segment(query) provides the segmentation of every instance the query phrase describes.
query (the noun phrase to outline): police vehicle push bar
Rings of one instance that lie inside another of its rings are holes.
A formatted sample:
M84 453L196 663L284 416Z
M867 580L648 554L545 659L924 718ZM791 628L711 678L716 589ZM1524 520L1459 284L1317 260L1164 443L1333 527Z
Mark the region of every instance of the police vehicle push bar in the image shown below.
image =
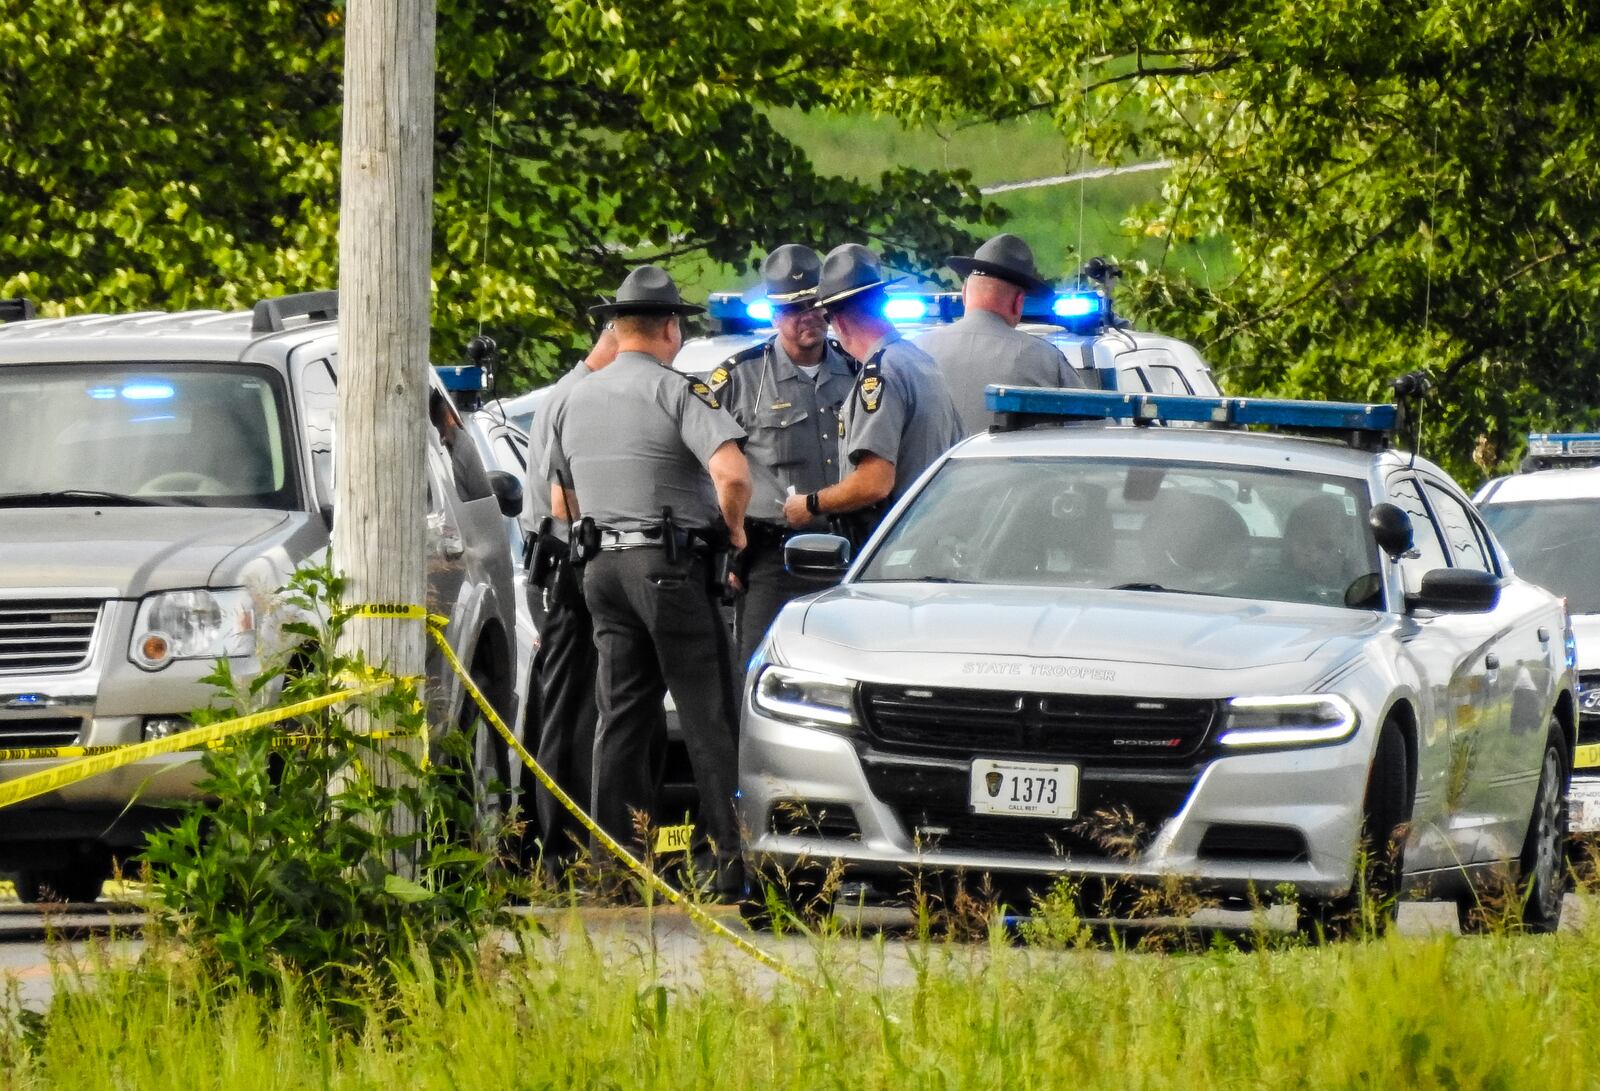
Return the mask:
M1198 396L1018 387L991 385L986 388L986 403L992 412L1002 415L1003 430L1056 420L1128 420L1136 423L1181 422L1264 426L1303 430L1355 432L1387 437L1397 426L1398 410L1395 405Z

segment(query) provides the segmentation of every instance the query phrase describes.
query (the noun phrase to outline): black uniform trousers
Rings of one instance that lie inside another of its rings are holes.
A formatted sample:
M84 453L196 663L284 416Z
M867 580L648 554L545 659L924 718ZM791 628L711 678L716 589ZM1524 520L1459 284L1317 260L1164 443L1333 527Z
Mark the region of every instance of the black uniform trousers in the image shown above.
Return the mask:
M700 826L716 850L719 886L737 888L739 840L733 802L737 775L737 728L727 631L708 582L708 559L683 547L675 564L659 546L602 551L585 564L584 592L593 620L599 662L597 695L599 714L594 750L593 815L608 834L625 844L637 844L633 812L653 812L661 771L650 759L665 692L673 696L700 799Z
M547 597L538 587L531 590L535 597L548 602L539 630L540 646L533 665L539 694L539 730L534 755L540 766L581 806L588 806L592 789L592 761L597 712L596 695L597 658L593 638L593 622L582 594L580 582L565 557L558 562L547 579L551 588ZM588 843L584 829L542 784L534 783L534 809L542 834L546 866L557 873Z
M829 583L790 575L784 567L782 537L751 534L745 582L746 591L737 601L734 632L736 647L735 670L736 682L742 681L753 656L778 613L792 598L824 589Z

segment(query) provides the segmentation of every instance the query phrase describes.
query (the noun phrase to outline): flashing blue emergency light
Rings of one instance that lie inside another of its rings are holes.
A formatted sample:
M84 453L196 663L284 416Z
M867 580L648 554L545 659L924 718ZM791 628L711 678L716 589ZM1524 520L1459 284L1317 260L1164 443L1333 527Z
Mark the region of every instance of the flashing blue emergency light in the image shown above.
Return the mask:
M906 295L891 295L886 299L883 309L884 317L893 322L920 321L927 317L930 309L928 301L918 296Z
M1600 458L1600 433L1531 433L1527 438L1529 456L1557 459L1589 459Z
M115 399L118 395L118 390L114 387L100 386L89 388L86 392L91 399L98 400L108 400Z
M453 366L439 366L435 368L446 390L453 392L480 391L487 389L487 380L486 369L479 365L457 365Z
M756 322L767 323L771 322L774 316L773 307L769 300L761 299L746 304L744 309L747 317Z
M124 385L120 392L124 399L135 401L150 401L171 399L175 394L174 388L170 383L154 382L137 382Z
M1061 318L1081 318L1093 315L1098 315L1103 308L1104 299L1096 292L1077 292L1059 295L1055 298L1051 307L1052 314Z
M1024 297L1022 318L1027 321L1061 326L1073 333L1083 335L1096 334L1112 321L1109 299L1100 292L1092 289L1074 289L1050 295Z
M1010 387L995 384L986 387L986 403L992 412L1005 415L1007 429L1051 421L1124 420L1139 424L1180 421L1239 426L1254 425L1287 429L1360 433L1369 436L1387 436L1397 426L1398 412L1396 405L1215 397L1060 389Z

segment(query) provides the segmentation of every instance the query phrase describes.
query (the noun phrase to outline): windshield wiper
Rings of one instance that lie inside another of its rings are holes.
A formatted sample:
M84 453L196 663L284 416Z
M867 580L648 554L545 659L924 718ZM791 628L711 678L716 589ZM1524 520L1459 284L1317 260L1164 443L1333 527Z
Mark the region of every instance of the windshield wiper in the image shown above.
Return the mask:
M81 489L68 489L45 492L0 494L0 506L11 507L36 506L88 506L96 504L130 506L173 506L175 502L104 491Z
M1110 590L1123 590L1157 592L1168 592L1172 590L1160 584L1151 582L1131 582L1113 586Z

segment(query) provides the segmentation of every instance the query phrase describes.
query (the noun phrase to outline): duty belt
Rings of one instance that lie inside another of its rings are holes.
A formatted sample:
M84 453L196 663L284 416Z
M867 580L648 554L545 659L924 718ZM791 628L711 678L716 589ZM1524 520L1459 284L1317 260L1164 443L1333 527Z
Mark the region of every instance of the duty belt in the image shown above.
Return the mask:
M599 532L600 549L604 551L651 547L661 548L666 544L665 537L660 529L641 531L616 531L602 528ZM676 528L672 531L675 544L680 548L688 548L696 538L691 532Z

